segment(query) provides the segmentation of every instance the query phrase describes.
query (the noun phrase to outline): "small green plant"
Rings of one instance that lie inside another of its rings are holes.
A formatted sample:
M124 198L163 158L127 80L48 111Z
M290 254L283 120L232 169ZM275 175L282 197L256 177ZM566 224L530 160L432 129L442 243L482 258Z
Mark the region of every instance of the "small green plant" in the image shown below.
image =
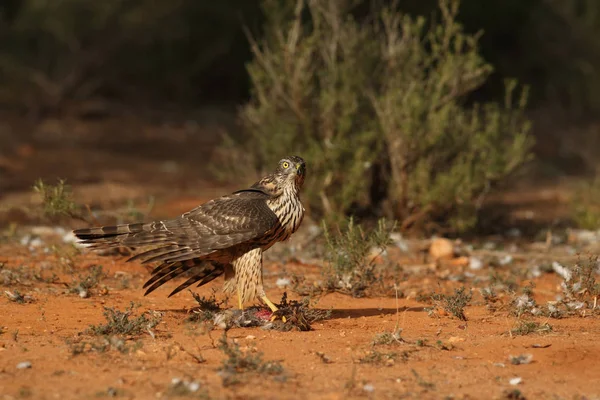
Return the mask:
M101 353L105 353L111 350L115 350L123 354L128 354L140 349L143 345L141 341L136 341L132 343L119 335L106 335L91 341L84 340L76 342L67 341L71 351L71 355L75 356L92 352Z
M201 296L198 294L189 290L195 300L198 304L199 308L194 310L192 315L189 318L190 321L195 322L202 322L213 321L215 314L221 311L221 307L226 301L217 301L215 292L213 291L210 297Z
M5 286L12 287L18 284L26 284L30 280L31 276L31 270L26 266L21 265L21 266L10 267L5 264L0 264L0 282Z
M85 298L89 297L90 293L90 290L96 288L99 284L106 276L103 270L103 267L99 265L94 265L90 267L89 273L79 276L79 279L74 279L69 286L69 292L78 294L80 297Z
M521 294L519 295L516 293L512 293L512 299L510 305L510 313L515 316L519 318L525 314L535 315L533 316L541 315L542 311L533 297L533 289L535 286L532 281L526 286L521 289Z
M519 389L506 389L502 394L501 399L506 400L526 400L526 398Z
M242 382L242 378L248 374L254 374L272 376L281 378L284 373L283 365L276 361L264 361L262 358L262 353L253 353L249 351L243 352L237 343L230 342L225 334L219 340L218 348L225 354L225 358L222 363L220 371L224 386L228 386Z
M453 295L437 294L433 293L431 297L434 304L442 307L446 311L461 320L466 321L467 319L464 313L464 309L472 299L472 293L470 290L467 294L465 286L455 290Z
M354 222L351 217L343 229L339 228L335 233L330 232L324 222L323 224L327 248L325 256L328 265L322 270L326 280L326 289L350 294L355 297L364 296L366 291L374 284L382 281L383 275L378 269L377 258L383 254L390 242L390 235L395 225L390 227L384 219L379 220L376 228L369 232L365 232L362 227Z
M523 336L528 335L533 333L542 334L547 334L552 332L552 327L547 323L540 324L540 323L535 321L531 321L519 320L517 326L510 331L511 335L519 336Z
M80 254L80 250L74 246L51 245L50 249L52 254L56 257L57 263L61 271L69 274L73 274L76 270L76 257Z
M377 350L370 350L367 354L359 359L360 364L370 364L390 366L394 365L396 359L401 358L408 359L408 353L404 352L400 354L396 352L381 352Z
M398 329L393 332L387 332L376 334L372 342L373 345L388 345L400 343L403 343L404 341L401 336L402 329Z
M88 223L92 222L97 225L101 223L99 219L104 223L119 224L143 220L144 217L150 213L154 205L154 199L152 196L148 198L148 203L146 209L140 209L134 202L130 200L123 206L115 210L96 210L93 214L89 205L77 204L73 199L71 187L67 185L65 180L59 179L55 185L46 184L43 180L39 179L33 184L33 190L41 196L42 200L42 211L44 216L51 219L58 219L66 217L74 219L78 219Z
M151 332L151 329L158 325L161 319L160 315L156 314L152 314L145 312L135 318L131 318L135 307L134 303L131 303L130 307L124 311L120 311L109 307L104 307L104 313L107 323L102 325L92 325L87 329L88 333L95 335L115 335L138 336L145 332Z
M598 256L594 256L590 255L587 260L581 260L581 257L579 256L575 266L569 270L570 275L564 278L562 285L564 293L567 299L574 299L582 301L588 299L592 299L593 303L592 309L597 307L597 300L600 295L600 283L597 279L598 272L600 264L598 260Z
M480 292L484 300L487 309L491 312L495 312L498 308L497 302L498 303L499 302L499 298L493 287L488 287L480 289Z
M450 351L454 349L454 345L450 343L445 343L441 340L437 340L434 346L436 348L440 350L446 351Z
M41 269L37 271L34 271L33 275L33 279L38 282L43 283L50 283L48 284L58 283L60 280L59 276L54 272L47 273L43 270L45 269Z
M502 290L508 293L513 293L517 291L518 285L514 277L510 272L503 273L497 272L499 271L495 271L490 274L490 283L491 287Z
M583 229L597 230L600 229L600 170L593 180L578 185L570 202L572 217L577 226Z
M51 218L58 217L64 217L81 218L77 205L72 199L72 194L70 186L67 185L65 180L59 179L56 185L49 185L44 183L42 179L38 179L33 186L33 190L38 193L39 193L42 198L43 210L44 215Z

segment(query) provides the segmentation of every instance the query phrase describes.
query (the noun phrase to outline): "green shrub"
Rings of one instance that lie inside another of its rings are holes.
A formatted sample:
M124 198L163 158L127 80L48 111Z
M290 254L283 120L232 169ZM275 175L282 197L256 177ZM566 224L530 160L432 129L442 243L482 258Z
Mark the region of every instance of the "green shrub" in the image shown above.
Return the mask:
M264 37L259 41L249 35L254 58L247 66L253 87L251 100L241 111L240 116L248 134L233 146L244 145L234 156L251 156L257 168L270 167L283 155L293 152L306 157L309 170L306 187L308 205L313 214L335 218L356 210L380 208L386 215L406 219L405 227L436 221L459 230L470 228L476 220L476 212L484 197L494 183L505 178L528 158L531 140L528 134L529 124L522 115L527 96L524 90L514 105L516 83L507 84L505 103L466 105L467 95L484 83L493 69L478 53L477 43L479 35L467 35L456 21L459 0L439 0L439 21L430 24L425 18L403 15L387 7L378 8L362 22L352 18L351 1L326 2L315 0L288 2L263 0L266 19Z

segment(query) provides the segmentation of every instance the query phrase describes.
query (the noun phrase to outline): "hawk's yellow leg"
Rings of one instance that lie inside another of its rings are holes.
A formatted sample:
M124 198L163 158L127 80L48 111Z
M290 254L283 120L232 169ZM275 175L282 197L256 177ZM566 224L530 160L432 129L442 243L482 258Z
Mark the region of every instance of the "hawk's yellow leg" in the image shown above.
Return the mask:
M244 309L241 295L239 291L237 292L238 298L238 306L241 311L245 310Z
M266 305L270 308L272 312L275 312L279 309L267 298L266 294L265 296L262 296L261 298Z

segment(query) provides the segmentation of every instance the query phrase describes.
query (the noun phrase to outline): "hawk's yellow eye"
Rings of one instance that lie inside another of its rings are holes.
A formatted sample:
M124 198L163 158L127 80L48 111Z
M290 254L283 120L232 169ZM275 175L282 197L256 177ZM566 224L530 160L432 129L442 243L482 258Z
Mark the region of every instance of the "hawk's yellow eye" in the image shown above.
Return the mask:
M285 169L289 168L290 164L287 162L283 162L282 165L283 168Z

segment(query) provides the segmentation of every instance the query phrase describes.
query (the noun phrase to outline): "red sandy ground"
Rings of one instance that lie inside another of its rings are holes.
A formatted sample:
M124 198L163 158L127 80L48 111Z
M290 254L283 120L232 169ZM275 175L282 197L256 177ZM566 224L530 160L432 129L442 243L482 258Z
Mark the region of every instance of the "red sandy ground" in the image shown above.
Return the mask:
M0 339L0 398L70 399L93 398L107 395L109 388L116 389L117 397L143 399L176 397L169 390L173 377L200 382L202 393L210 398L301 398L338 399L350 397L386 398L503 398L516 388L528 399L550 399L595 398L600 395L600 327L597 317L573 317L549 321L554 331L545 335L510 336L509 332L517 320L502 311L492 313L481 305L467 306L467 323L446 316L429 316L422 303L400 297L397 308L395 298L353 298L337 293L323 296L315 307L332 310L331 318L315 323L310 332L265 331L259 328L233 328L227 334L243 348L262 352L264 360L279 360L285 369L285 382L278 381L269 376L251 376L238 385L224 387L218 370L225 355L215 345L223 331L215 329L209 336L197 325L186 321L191 309L197 305L188 292L168 299L164 288L145 298L140 287L148 274L143 266L123 262L124 257L102 257L88 253L75 257L75 276L93 264L101 264L108 276L88 299L67 293L63 285L40 283L2 287L2 291L18 289L34 298L32 303L18 304L0 297L0 325L5 327ZM83 332L90 325L104 324L103 307L113 307L123 310L133 301L140 304L140 310L160 311L163 315L162 322L154 329L155 339L148 334L141 336L142 347L126 355L114 350L103 353L89 352L73 356L70 342L95 339ZM0 250L6 269L26 265L33 269L59 264L54 255L33 254L14 245L4 245ZM373 349L383 353L408 351L406 359L399 358L391 365L375 365L358 361ZM402 337L407 343L372 346L376 333L393 332L397 323L403 329ZM560 279L554 274L546 274L536 281L536 293L555 293ZM266 267L270 298L277 299L282 291L273 286L280 265L272 263ZM316 266L288 263L285 270L310 277L319 275ZM507 357L527 353L533 355L533 363L513 366ZM221 285L218 281L196 291L205 295ZM69 282L72 276L55 267L61 282ZM410 294L410 288L421 283L403 281L402 292ZM129 288L117 290L123 276L129 279ZM24 361L33 363L30 369L16 369L17 364ZM510 386L509 379L521 376L522 384ZM449 351L434 345L438 340L449 346ZM418 340L426 340L427 346L419 347L414 344ZM202 356L206 361L199 364L193 355ZM318 354L323 353L331 362L325 363ZM430 287L437 287L432 277Z

